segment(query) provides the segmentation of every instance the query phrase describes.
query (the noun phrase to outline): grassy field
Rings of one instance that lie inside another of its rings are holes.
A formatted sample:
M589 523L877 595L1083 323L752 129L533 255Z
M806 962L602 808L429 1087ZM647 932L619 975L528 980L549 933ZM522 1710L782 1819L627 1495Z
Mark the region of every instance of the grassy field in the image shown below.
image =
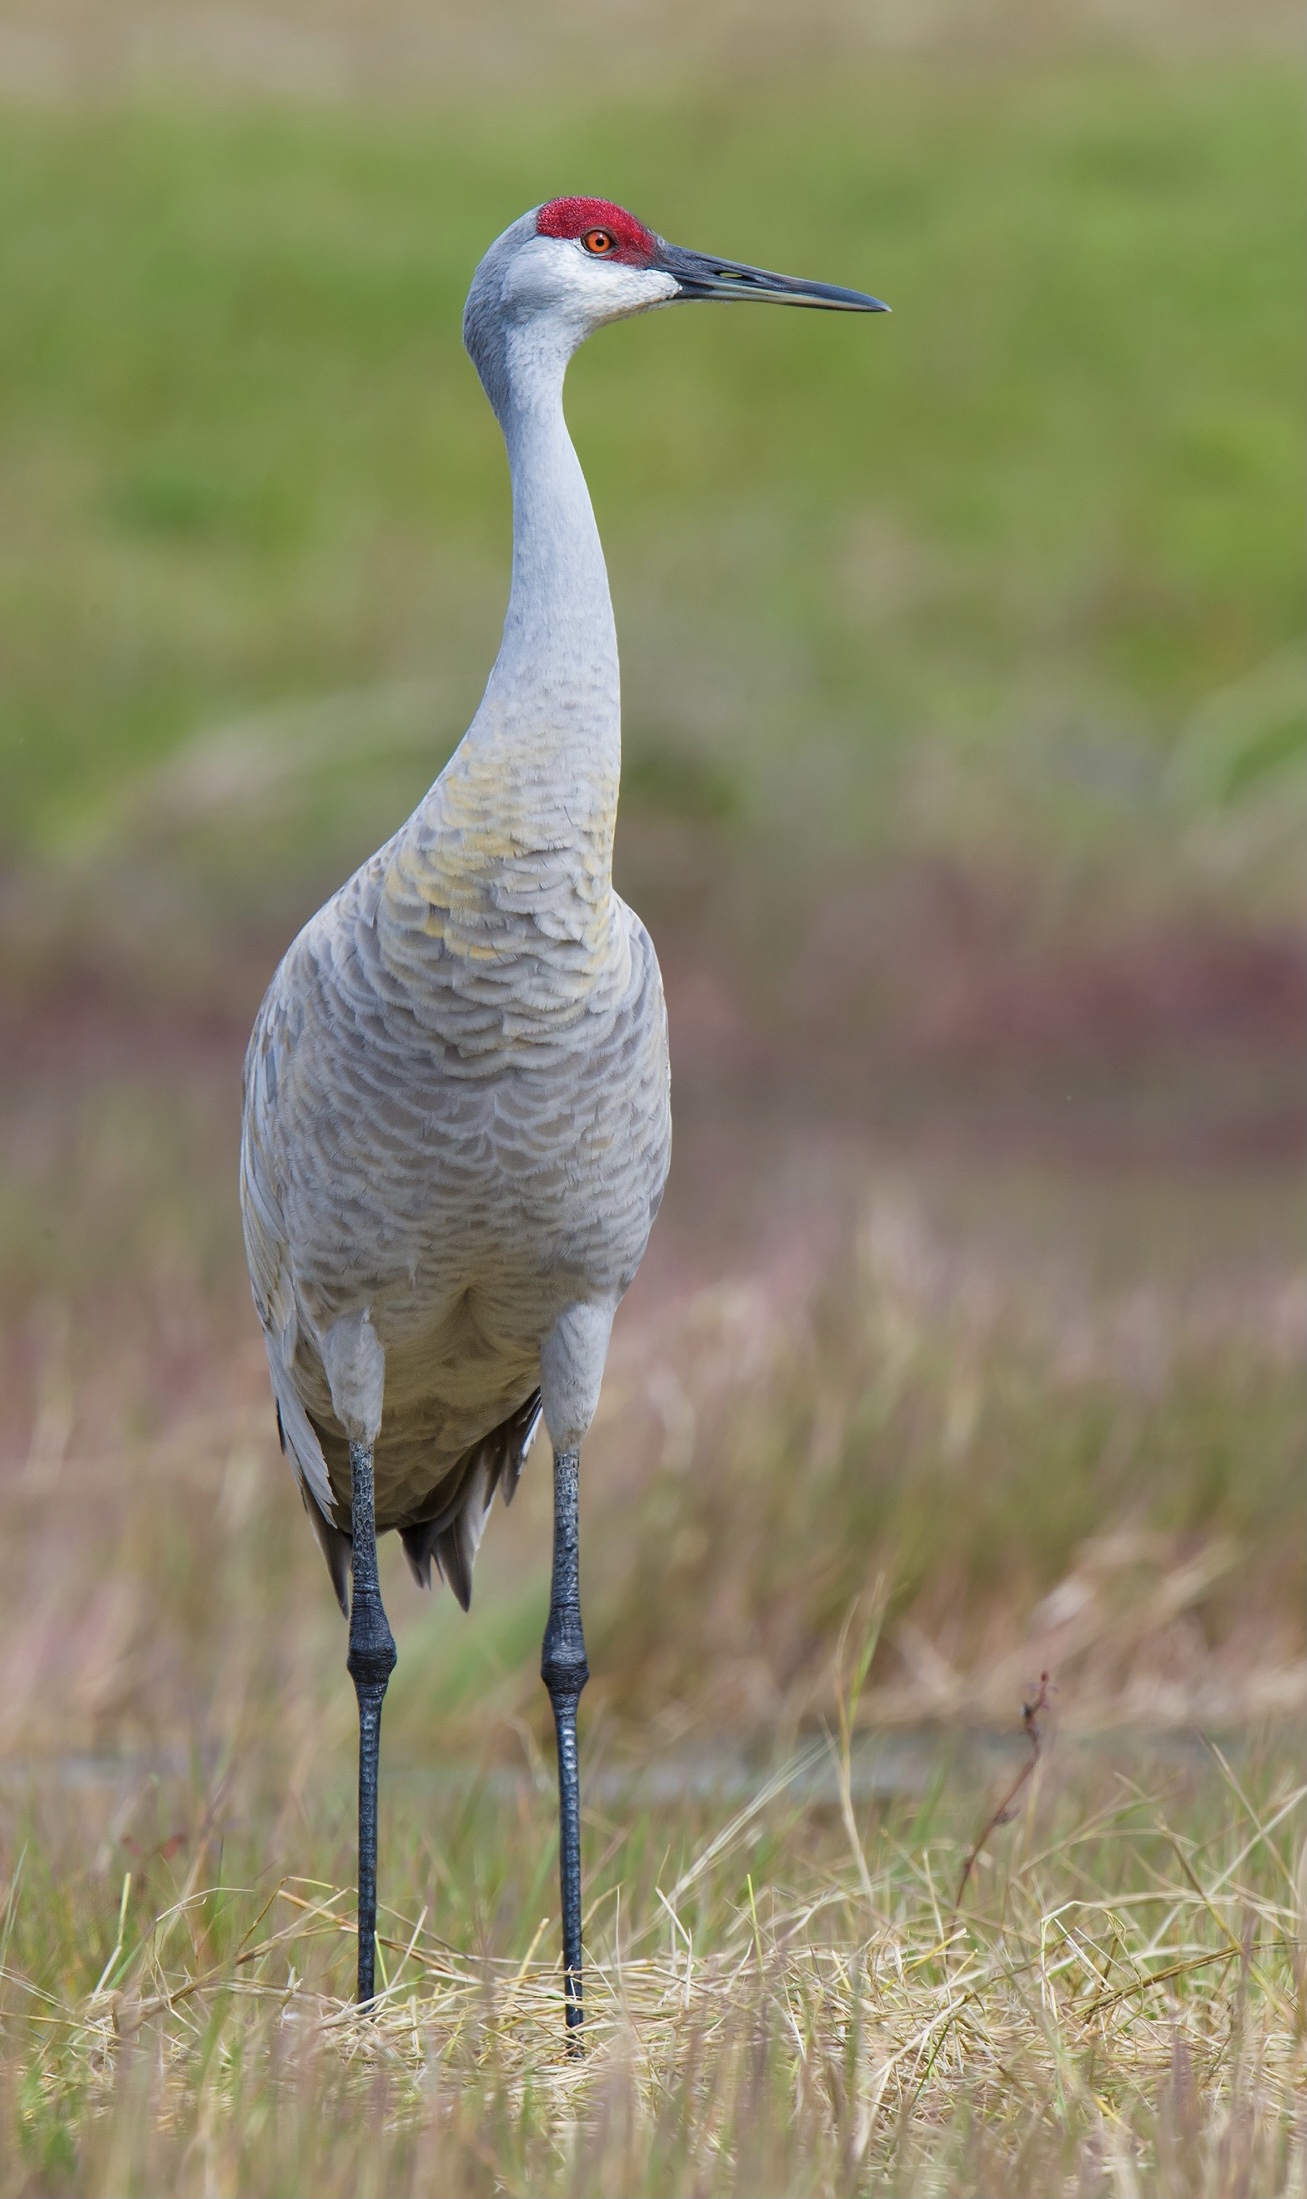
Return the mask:
M8 668L0 729L8 848L57 846L120 813L137 775L198 734L279 704L354 696L358 753L327 810L358 847L423 786L474 707L502 611L508 504L500 442L458 343L461 298L484 241L543 188L596 179L679 239L878 287L896 313L871 327L787 315L670 314L610 332L575 363L570 404L609 550L626 659L632 799L756 827L795 820L822 857L898 837L925 758L944 782L917 830L1013 856L1052 830L1114 859L1191 801L1216 806L1291 758L1302 573L1296 497L1300 128L1292 80L1273 63L1239 60L1165 70L1137 61L961 74L902 68L753 94L510 107L491 129L483 113L372 116L311 110L11 114L0 156L5 324L0 346L0 615ZM386 753L386 692L423 683L397 757ZM296 805L283 862L336 858Z
M738 48L724 10L671 26L682 72L580 71L596 21L577 0L543 101L527 83L366 103L116 94L7 108L0 138L0 1469L9 1595L0 1640L0 2189L17 2193L1303 2193L1304 1976L1302 1007L1300 90L1271 39L1047 33L1005 10L1001 32L867 54L834 6L799 59L780 19ZM537 1651L547 1597L548 1489L539 1457L486 1538L470 1620L381 1558L401 1658L386 1710L381 1876L386 2002L370 2025L350 2013L353 1707L339 1616L277 1451L231 1190L240 1052L262 984L292 927L426 786L474 709L503 613L509 517L501 446L457 342L461 295L483 244L528 202L576 186L624 198L676 240L876 290L896 308L887 323L686 311L609 332L576 362L569 408L610 554L628 717L619 881L655 930L668 979L679 1144L667 1205L619 1330L584 1474L583 1572L593 1679L582 1708L592 2051L563 2057L555 1996L553 1771ZM1021 1707L1048 1671L1038 1767L958 1888L970 1847L1030 1756ZM0 83L42 34L0 41Z
M71 1338L49 1334L41 1414L6 1501L12 1588L4 1647L4 2185L28 2192L1298 2191L1305 2157L1295 2089L1303 2042L1301 1746L1283 1722L1301 1711L1301 1306L1112 1306L1054 1321L879 1200L836 1315L717 1288L629 1331L588 1457L584 1559L595 1679L583 1710L593 2049L582 2071L562 2057L553 1941L554 1820L546 1718L534 1660L546 1599L547 1477L533 1472L482 1557L473 1620L416 1595L384 1552L401 1660L388 1704L382 1857L385 2010L371 2027L349 2015L353 1719L338 1618L275 1458L254 1350L214 1351L212 1313L175 1263L156 1275L169 1369L100 1333L70 1396ZM1026 1760L1019 1704L1042 1663L1057 1684L1039 1769L955 1900L966 1851ZM205 1363L188 1415L160 1403L190 1350Z
M555 1823L547 1711L535 1668L547 1597L548 1477L535 1469L486 1542L471 1619L414 1591L389 1547L382 1575L401 1655L387 1706L381 1867L387 2003L371 2028L350 2015L353 1706L338 1615L275 1451L257 1343L235 1317L231 1254L207 1259L185 1152L165 1193L165 1119L101 1124L71 1183L101 1234L98 1280L16 1326L37 1369L35 1425L14 1457L5 1501L11 1588L2 1652L4 2188L42 2192L1298 2192L1306 2156L1296 2089L1303 2034L1302 1282L1267 1259L1221 1281L1095 1287L932 1228L898 1184L871 1184L853 1241L822 1249L814 1288L773 1265L631 1305L587 1458L583 1571L594 1678L583 1706L586 1886L594 2032L583 2070L562 2055L554 1934ZM985 1845L954 1915L965 1854L1027 1760L1020 1708L1041 1668L1056 1685L1038 1773Z
M954 1895L970 1828L933 1789L868 1808L796 1797L780 1778L733 1814L686 1801L652 1810L618 1797L590 1818L598 1857L589 1888L591 2050L581 2065L559 2051L556 1972L539 1954L550 1930L548 1796L527 1779L466 1793L390 1858L392 1906L382 1922L383 2005L363 2022L337 1999L351 1962L347 1908L328 1845L306 1859L324 1875L275 1882L251 1837L216 1839L211 1820L147 1853L98 1906L48 1868L38 1827L5 1914L8 2188L60 2192L406 2193L1281 2192L1301 2189L1301 1965L1294 1858L1303 1797L1288 1764L1257 1758L1136 1781L1075 1773L1032 1797L955 1914Z

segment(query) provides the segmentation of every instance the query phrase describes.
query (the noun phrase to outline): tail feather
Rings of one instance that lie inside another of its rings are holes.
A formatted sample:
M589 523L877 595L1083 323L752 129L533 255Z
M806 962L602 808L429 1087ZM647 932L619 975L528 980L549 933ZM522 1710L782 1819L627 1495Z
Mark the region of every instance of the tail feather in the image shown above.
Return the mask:
M341 1611L348 1617L351 1539L329 1516L334 1503L321 1439L290 1379L288 1354L276 1344L270 1332L265 1332L280 1448L292 1465L307 1515L325 1559Z
M465 1611L470 1607L474 1563L497 1488L502 1488L506 1505L512 1500L540 1420L541 1401L538 1389L522 1406L471 1448L445 1486L453 1484L454 1494L431 1519L401 1528L401 1537L411 1571L420 1586L430 1587L433 1561Z
M470 1606L474 1563L493 1499L491 1467L483 1445L466 1483L462 1503L452 1523L435 1535L433 1549L436 1565L465 1612Z
M335 1593L343 1615L349 1617L349 1589L352 1555L352 1538L326 1519L307 1487L301 1484L301 1497L312 1528L327 1565Z
M538 1431L542 1413L541 1395L538 1389L509 1424L517 1433L517 1439L509 1447L501 1469L500 1483L505 1507L510 1506L516 1493L527 1457Z

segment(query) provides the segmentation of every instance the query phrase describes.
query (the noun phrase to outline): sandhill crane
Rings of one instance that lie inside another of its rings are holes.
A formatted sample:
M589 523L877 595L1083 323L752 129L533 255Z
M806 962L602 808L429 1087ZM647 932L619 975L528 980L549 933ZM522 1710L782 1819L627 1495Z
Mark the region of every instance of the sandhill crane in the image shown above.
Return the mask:
M513 580L500 651L470 730L416 811L305 926L278 967L253 1027L245 1068L241 1185L247 1259L270 1366L279 1433L350 1628L347 1663L359 1709L358 2002L373 2000L380 1709L397 1654L379 1591L375 1535L397 1528L418 1583L429 1585L433 1566L467 1608L476 1553L495 1492L510 1502L541 1415L554 1452L553 1576L542 1661L557 1737L565 2017L570 2034L583 2020L576 1703L588 1677L578 1592L579 1454L596 1406L614 1312L639 1265L663 1190L670 1153L669 1061L661 979L648 932L611 886L620 754L618 656L606 570L587 489L563 419L562 386L570 355L600 325L685 299L743 299L866 312L887 310L875 298L678 249L605 200L564 197L524 214L489 248L465 304L464 341L506 439L513 490Z

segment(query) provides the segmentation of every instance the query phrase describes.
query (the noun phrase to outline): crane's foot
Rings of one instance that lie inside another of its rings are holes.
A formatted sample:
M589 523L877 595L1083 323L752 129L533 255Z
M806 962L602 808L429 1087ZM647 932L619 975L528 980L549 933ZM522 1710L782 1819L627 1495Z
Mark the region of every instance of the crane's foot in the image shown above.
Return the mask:
M382 1706L389 1678L397 1661L397 1651L380 1596L376 1549L372 1451L369 1445L351 1442L353 1586L347 1668L354 1683L359 1711L358 1854L358 1947L357 2002L362 2008L373 2001L375 1988L376 1889L380 1731Z
M555 1518L550 1612L542 1649L541 1674L550 1696L556 1730L560 1821L560 1877L563 1949L565 2019L570 2054L583 2052L580 2033L583 2020L580 1804L576 1722L579 1697L589 1676L582 1627L579 1592L579 1453L556 1454L554 1465Z

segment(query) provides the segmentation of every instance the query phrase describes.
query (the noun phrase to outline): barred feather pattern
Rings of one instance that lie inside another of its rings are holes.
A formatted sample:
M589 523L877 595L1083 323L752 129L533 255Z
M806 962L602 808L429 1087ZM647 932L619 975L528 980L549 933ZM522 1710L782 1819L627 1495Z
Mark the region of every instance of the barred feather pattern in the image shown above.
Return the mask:
M612 1311L637 1270L662 1193L671 1148L667 1024L658 964L647 931L611 885L620 762L620 678L607 577L587 490L562 417L562 373L587 324L578 307L564 325L506 310L507 287L543 247L529 217L504 234L478 269L464 324L469 348L500 419L510 456L514 507L513 582L501 649L473 725L418 809L305 926L277 969L255 1024L246 1059L241 1174L244 1238L283 1439L342 1600L348 1561L351 1435L373 1440L377 1530L399 1529L419 1579L438 1568L466 1603L477 1546L496 1490L511 1494L542 1405L552 1436L593 1410ZM372 1429L362 1386L342 1405L342 1366L385 1368ZM333 1337L363 1335L367 1351L333 1353Z
M533 919L500 911L496 949L475 959L448 947L415 889L404 842L367 864L294 943L261 1009L247 1056L242 1188L248 1258L288 1452L310 1497L329 1524L349 1530L348 1436L334 1414L319 1341L335 1321L365 1304L385 1355L385 1412L374 1451L378 1530L416 1528L466 1512L467 1576L496 1484L512 1468L511 1443L494 1469L484 1447L491 1432L517 1426L539 1391L539 1348L558 1315L579 1298L616 1301L634 1277L661 1194L671 1145L666 1023L657 961L643 925L613 896L597 966L572 938L542 940Z

